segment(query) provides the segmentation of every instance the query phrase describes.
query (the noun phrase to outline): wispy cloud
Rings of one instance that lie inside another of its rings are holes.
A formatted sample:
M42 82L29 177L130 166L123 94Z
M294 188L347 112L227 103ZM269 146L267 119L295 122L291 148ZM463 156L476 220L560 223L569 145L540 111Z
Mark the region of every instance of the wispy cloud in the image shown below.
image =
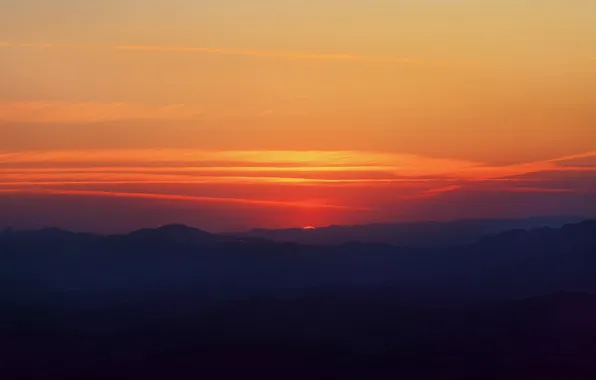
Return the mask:
M420 59L404 57L374 56L352 54L334 53L320 53L308 52L286 51L240 49L210 48L200 47L170 46L147 45L122 45L115 48L121 50L150 51L173 52L192 52L209 54L247 56L299 60L322 60L345 61L393 62L398 63L412 63L417 64L424 63L424 60Z
M170 46L154 45L115 45L111 46L99 45L66 45L46 43L22 43L6 41L0 41L0 47L54 48L79 48L114 49L122 51L153 52L181 52L235 56L259 57L289 60L351 61L396 63L415 64L424 64L425 60L418 58L390 56L378 56L355 54L323 52L287 51L275 50L243 49L235 49L211 47ZM450 62L442 61L437 63L444 64Z
M8 42L4 41L0 41L0 47L47 47L51 46L47 44L42 44L24 43Z
M213 197L171 194L150 193L84 190L43 189L42 189L0 189L0 193L11 193L37 195L57 195L78 196L128 198L158 200L204 203L240 204L245 205L270 206L276 207L291 208L330 209L365 211L369 208L329 204L313 201L278 201L221 197Z
M395 199L420 199L438 197L448 193L463 191L544 192L558 193L573 192L571 185L552 173L582 173L581 191L596 191L596 166L573 166L573 160L596 157L596 152L588 152L535 162L498 166L493 166L471 161L435 158L405 154L353 151L212 151L171 149L167 150L80 150L0 152L0 187L14 192L36 191L40 189L65 192L81 186L92 187L97 191L121 193L115 189L124 185L149 188L169 186L170 195L179 200L192 200L185 195L177 193L182 187L200 189L205 186L221 186L243 190L251 186L272 186L330 188L346 191L351 188L379 189L383 187L391 188ZM306 195L297 190L292 190L293 197L302 205ZM529 174L542 174L530 179Z
M266 173L276 176L282 173L331 173L335 175L342 173L361 173L375 179L450 179L484 181L512 178L520 175L539 172L574 171L590 172L596 170L596 162L590 166L588 161L575 165L576 160L596 158L596 151L533 162L496 166L471 161L429 157L409 154L387 153L360 151L325 151L321 150L305 151L283 150L218 150L170 149L107 149L105 150L61 150L0 152L0 170L14 169L43 171L48 169L48 162L52 171L75 172L93 171L100 172L142 170L146 172L157 171L177 172L181 175L215 175L219 173L247 173L251 176ZM371 177L374 173L383 174ZM346 179L359 179L352 177Z
M514 192L520 192L541 193L574 193L579 192L574 189L564 188L559 188L537 187L529 187L522 186L518 187L499 187L491 189L491 191Z
M37 101L39 102L0 102L0 122L47 123L80 123L135 119L191 119L203 115L205 107L196 105L178 104L154 105L148 104L113 102L109 103L95 102Z
M546 162L551 163L557 163L567 161L586 158L596 158L596 149L595 151L591 151L572 155L569 155L552 159L548 160L544 161Z
M178 170L184 170L186 175L192 175L192 170L215 175L219 173L244 172L251 176L257 176L265 172L278 173L298 173L304 172L337 173L377 172L386 174L375 179L426 178L443 175L461 170L475 168L477 163L461 160L441 159L412 155L357 151L274 151L270 150L250 151L210 151L186 149L168 149L164 150L77 150L0 152L0 168L8 169L13 168L43 168L46 163L51 163L52 169L58 171L62 169L73 170L77 168L97 168L119 170L124 166Z
M457 173L461 178L472 178L478 180L487 180L512 177L531 173L544 172L571 171L581 171L585 172L596 171L596 165L592 166L585 166L563 165L561 163L570 162L577 159L596 157L596 151L591 151L578 154L531 162L508 165L498 166L478 165L472 168L464 169Z
M283 172L383 172L390 175L392 179L407 178L444 178L466 180L486 180L510 177L521 174L548 171L588 171L595 170L596 166L563 166L559 164L582 158L596 157L596 151L533 162L498 166L493 166L471 161L430 157L408 154L355 151L332 151L318 150L306 151L284 150L206 150L184 149L107 149L103 150L59 150L0 152L0 169L21 169L44 170L44 163L51 163L51 170L75 171L96 170L103 171L111 169L118 171L131 167L136 171L140 168L187 172L182 174L192 174L192 171L218 172L241 171L256 174L269 171L278 173Z
M439 196L443 194L459 190L462 188L462 185L446 185L448 186L433 187L422 191L416 194L403 197L409 199L413 199L417 200L421 199L432 198Z

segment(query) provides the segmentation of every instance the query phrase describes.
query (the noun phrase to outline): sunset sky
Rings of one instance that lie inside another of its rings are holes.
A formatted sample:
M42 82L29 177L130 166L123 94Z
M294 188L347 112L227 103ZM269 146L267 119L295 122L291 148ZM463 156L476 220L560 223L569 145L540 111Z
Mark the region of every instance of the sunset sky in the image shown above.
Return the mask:
M396 221L555 215L596 216L596 0L145 0L0 0L0 226L29 227L55 226L73 229L112 232L176 222L216 231L240 230L255 227L290 227Z

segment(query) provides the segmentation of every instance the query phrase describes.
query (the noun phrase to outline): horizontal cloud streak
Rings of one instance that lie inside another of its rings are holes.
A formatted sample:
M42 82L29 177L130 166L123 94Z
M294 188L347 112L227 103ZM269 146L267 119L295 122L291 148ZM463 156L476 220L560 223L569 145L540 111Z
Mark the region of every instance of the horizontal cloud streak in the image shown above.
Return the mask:
M422 59L406 57L376 56L340 53L325 53L294 51L260 50L256 49L236 49L205 47L173 46L151 45L117 45L113 46L91 45L66 45L46 43L40 44L11 42L7 41L0 41L0 47L7 47L50 48L54 47L67 48L80 48L113 49L126 51L155 52L189 52L194 53L239 56L258 57L291 60L313 60L336 61L350 61L400 63L415 64L422 64L426 62ZM450 63L442 61L440 63Z
M92 102L41 101L34 102L0 102L0 122L41 123L89 123L106 121L127 120L160 119L176 120L196 118L204 113L204 107L184 104L174 104L158 105L114 102L110 103Z
M383 178L419 178L423 179L436 178L445 178L467 180L486 180L504 178L530 173L553 171L589 171L596 170L596 166L583 165L579 166L565 165L559 164L580 158L596 157L596 152L592 152L535 162L497 166L493 166L471 161L436 158L407 154L384 153L360 151L256 151L214 151L183 149L166 149L162 150L76 150L0 152L0 170L16 169L21 170L103 171L114 170L119 171L140 169L178 171L190 174L194 172L244 172L257 174L263 172L319 172L350 173L356 172L385 173Z
M147 51L168 52L192 52L208 54L245 56L287 59L292 60L320 60L343 61L389 62L402 63L411 63L420 64L425 62L420 59L396 57L359 55L335 53L319 53L307 52L262 50L242 49L209 48L199 47L171 46L147 45L122 45L115 48L119 50Z
M356 151L210 151L173 149L167 150L93 150L0 152L0 188L15 193L41 192L48 194L76 195L86 191L99 196L108 193L121 194L120 186L142 186L148 189L168 187L168 194L136 196L141 198L162 199L166 197L182 201L241 202L235 198L204 197L185 194L192 187L199 191L206 186L220 186L214 195L224 187L242 192L252 187L276 189L288 188L283 192L295 201L278 203L289 206L301 207L311 203L299 189L329 189L322 205L316 207L351 208L354 201L363 205L363 191L384 191L395 200L422 199L440 197L447 193L469 190L480 191L566 193L592 193L596 186L596 166L569 166L575 160L596 157L596 152L589 152L536 162L497 166L462 160L442 159L414 155ZM573 188L553 173L582 173L583 180ZM347 206L327 206L337 202L332 190L353 193ZM277 205L276 201L253 200L242 197L247 202L264 205ZM145 194L135 191L125 194ZM72 189L83 185L84 189Z
M365 211L370 209L359 207L355 207L303 201L304 202L292 202L234 198L218 197L213 197L182 195L170 194L148 193L125 192L105 191L79 190L41 189L28 189L24 190L8 189L0 189L0 193L4 193L39 195L57 195L80 196L103 197L129 198L140 199L160 200L205 203L216 203L267 206L293 208L337 209L342 210L356 210Z

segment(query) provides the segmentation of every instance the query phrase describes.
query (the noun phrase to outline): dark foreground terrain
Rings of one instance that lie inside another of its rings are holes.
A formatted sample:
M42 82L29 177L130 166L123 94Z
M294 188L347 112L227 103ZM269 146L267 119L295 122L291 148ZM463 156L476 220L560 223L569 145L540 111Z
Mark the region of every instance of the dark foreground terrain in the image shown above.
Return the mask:
M590 221L553 229L515 230L481 239L477 243L445 248L404 248L382 244L348 244L322 247L217 236L183 226L169 226L117 236L78 234L52 229L27 232L6 231L0 234L0 368L3 379L127 378L132 379L218 378L292 378L507 379L553 378L564 379L596 378L596 295L596 222Z

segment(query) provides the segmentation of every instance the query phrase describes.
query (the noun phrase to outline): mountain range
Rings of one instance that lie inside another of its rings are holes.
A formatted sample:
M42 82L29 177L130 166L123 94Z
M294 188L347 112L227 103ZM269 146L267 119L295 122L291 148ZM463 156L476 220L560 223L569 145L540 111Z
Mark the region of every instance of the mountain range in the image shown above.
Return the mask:
M38 230L14 230L6 227L3 235L26 240L94 240L105 238L109 240L151 240L156 243L166 241L177 244L186 243L229 242L292 243L314 245L338 245L351 243L388 244L408 247L435 247L471 244L484 237L512 230L524 230L545 227L557 228L567 224L577 223L588 219L580 216L564 216L560 217L539 217L516 219L477 219L434 222L396 223L330 226L317 228L255 229L246 232L217 234L180 224L173 224L152 228L145 228L124 234L106 236L90 233L77 233L52 227Z
M484 236L471 243L441 246L400 246L384 243L355 242L333 245L311 245L275 242L264 239L218 235L181 225L171 225L124 234L105 236L48 229L33 231L4 230L0 235L0 370L28 379L115 377L153 379L239 376L247 371L262 378L303 378L308 374L349 379L372 378L500 378L592 378L596 371L593 363L596 307L596 219L554 228L514 229Z
M340 244L355 241L369 243L388 243L403 246L439 246L465 244L472 243L484 236L514 229L528 229L540 227L560 227L566 224L579 222L588 218L575 216L563 216L559 217L539 217L515 219L477 219L435 222L384 223L346 226L333 226L304 229L300 228L280 229L254 229L244 233L234 234L234 236L260 238L282 242L292 242L304 244Z

